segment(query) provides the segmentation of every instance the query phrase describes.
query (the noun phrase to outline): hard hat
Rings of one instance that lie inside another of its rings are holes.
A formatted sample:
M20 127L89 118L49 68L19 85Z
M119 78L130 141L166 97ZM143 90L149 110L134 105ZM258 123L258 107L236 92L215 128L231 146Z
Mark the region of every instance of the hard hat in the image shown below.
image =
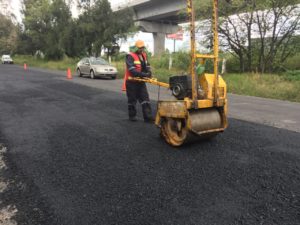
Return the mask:
M137 40L135 44L136 47L139 48L145 47L145 45L144 41L140 40Z

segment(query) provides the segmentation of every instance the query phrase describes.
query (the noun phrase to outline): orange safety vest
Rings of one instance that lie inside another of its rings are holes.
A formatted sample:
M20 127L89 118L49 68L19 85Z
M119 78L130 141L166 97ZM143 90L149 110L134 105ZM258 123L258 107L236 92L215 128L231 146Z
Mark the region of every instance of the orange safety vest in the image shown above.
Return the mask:
M142 67L140 58L138 54L132 52L128 53L133 57L134 61L135 68L138 72L142 72ZM133 77L131 72L130 72L128 67L127 66L126 64L126 69L124 78L122 87L122 91L126 91L126 81L127 81L129 77ZM147 63L147 54L143 52L142 55L145 60L146 65Z

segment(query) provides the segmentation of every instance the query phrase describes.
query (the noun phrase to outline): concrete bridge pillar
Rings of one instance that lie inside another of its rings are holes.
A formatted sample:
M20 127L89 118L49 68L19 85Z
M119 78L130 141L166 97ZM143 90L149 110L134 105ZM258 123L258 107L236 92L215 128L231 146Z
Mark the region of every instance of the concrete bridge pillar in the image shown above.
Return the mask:
M166 34L164 33L153 33L154 47L154 55L160 55L164 52L165 48L165 38Z
M179 26L178 25L159 23L155 22L143 21L139 21L135 24L144 32L148 32L153 34L154 44L154 55L158 55L162 53L165 49L165 38L166 34L170 34L175 33L179 30Z

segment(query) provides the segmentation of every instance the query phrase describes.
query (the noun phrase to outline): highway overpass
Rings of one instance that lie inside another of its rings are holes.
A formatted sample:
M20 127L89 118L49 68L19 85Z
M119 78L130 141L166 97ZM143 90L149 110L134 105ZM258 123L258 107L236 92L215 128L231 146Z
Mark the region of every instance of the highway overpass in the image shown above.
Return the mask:
M123 9L127 7L132 7L134 11L134 19L136 23L140 30L144 32L148 32L153 34L154 44L154 54L159 54L164 51L165 47L165 35L168 34L175 33L179 28L177 23L184 22L186 18L180 12L186 8L186 0L126 0L118 4L112 4L113 11L117 11Z

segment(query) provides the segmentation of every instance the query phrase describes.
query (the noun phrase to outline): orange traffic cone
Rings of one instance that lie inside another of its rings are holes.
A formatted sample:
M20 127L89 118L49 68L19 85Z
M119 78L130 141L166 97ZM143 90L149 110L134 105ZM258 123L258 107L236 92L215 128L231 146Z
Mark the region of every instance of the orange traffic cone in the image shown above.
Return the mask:
M72 76L70 68L68 68L67 71L67 79L72 79Z
M24 63L24 70L27 70L27 65L28 64Z

